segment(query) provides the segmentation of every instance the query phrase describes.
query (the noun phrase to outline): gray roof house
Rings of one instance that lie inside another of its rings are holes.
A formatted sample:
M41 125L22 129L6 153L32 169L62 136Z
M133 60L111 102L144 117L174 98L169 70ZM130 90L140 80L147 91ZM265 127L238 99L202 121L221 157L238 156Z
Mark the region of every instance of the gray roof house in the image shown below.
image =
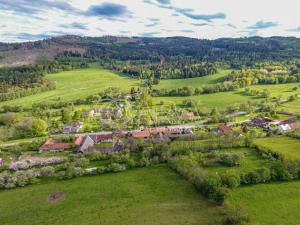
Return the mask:
M78 152L84 153L83 152L87 151L90 147L94 146L95 144L94 140L89 136L86 136L84 140L80 146L79 145Z

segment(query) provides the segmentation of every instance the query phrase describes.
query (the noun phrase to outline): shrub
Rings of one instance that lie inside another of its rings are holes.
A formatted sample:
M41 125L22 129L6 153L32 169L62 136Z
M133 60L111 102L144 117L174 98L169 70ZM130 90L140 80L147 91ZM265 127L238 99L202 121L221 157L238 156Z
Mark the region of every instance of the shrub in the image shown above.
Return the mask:
M230 193L230 189L229 189L225 187L222 187L217 189L215 194L214 194L213 198L218 205L223 205L224 201L225 201L226 197L228 197Z
M221 179L219 175L212 175L214 176L209 176L205 177L203 181L201 183L200 188L201 193L205 196L211 198L221 186Z
M250 220L248 216L245 213L240 207L233 207L235 208L228 209L226 213L226 215L223 221L223 225L244 225L249 224Z
M240 176L238 174L234 173L225 173L227 174L223 174L221 178L222 180L222 184L227 187L230 188L234 188L239 186L240 184Z
M271 179L277 181L288 181L293 179L293 178L292 174L291 174L283 163L284 162L276 162L271 165Z
M55 168L51 166L47 166L40 169L40 175L42 176L49 177L53 176L55 172Z
M236 154L228 153L229 154L225 154L221 155L220 159L222 164L226 166L230 166L231 167L235 166L239 166L244 158L243 155L239 154Z
M126 166L122 164L114 163L112 163L109 167L109 171L116 172L122 172L126 170Z

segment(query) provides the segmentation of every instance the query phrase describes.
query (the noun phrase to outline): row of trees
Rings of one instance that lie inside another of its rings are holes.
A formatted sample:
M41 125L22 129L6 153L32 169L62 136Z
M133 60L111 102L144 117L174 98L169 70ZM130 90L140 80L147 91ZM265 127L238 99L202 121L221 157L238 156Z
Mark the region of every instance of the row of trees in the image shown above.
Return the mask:
M215 65L211 63L198 61L187 58L188 59L175 60L159 63L151 63L134 65L128 64L120 64L122 65L112 64L110 65L110 69L115 70L136 78L143 79L147 79L151 78L159 80L162 79L170 79L183 78L181 79L187 78L200 77L216 73L217 69Z

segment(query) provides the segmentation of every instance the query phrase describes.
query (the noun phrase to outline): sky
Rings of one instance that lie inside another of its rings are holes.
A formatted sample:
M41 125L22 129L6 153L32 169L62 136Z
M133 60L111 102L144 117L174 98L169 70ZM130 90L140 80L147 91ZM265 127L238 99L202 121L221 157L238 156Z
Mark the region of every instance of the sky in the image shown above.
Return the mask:
M30 41L68 34L87 36L102 36L106 35L125 36L163 37L176 36L183 36L204 39L215 39L223 37L238 37L261 36L265 37L276 36L291 36L300 37L300 0L294 0L103 0L4 0L0 0L0 42L17 42Z

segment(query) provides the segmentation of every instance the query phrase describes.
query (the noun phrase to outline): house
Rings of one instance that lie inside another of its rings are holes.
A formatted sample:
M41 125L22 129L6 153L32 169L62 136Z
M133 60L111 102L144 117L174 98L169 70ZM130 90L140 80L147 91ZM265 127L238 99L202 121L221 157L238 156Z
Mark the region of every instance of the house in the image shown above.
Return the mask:
M219 132L223 133L230 132L232 131L231 127L228 126L224 124L219 124L217 128Z
M144 130L142 131L136 131L132 132L132 137L135 138L142 138L146 139L150 138L151 134L150 134L149 130Z
M101 109L93 109L88 113L92 116L102 116L104 114L109 114L113 113L113 109L109 108L101 108L103 109L99 108Z
M74 143L76 146L80 146L84 140L84 136L83 135L79 135L75 140Z
M86 136L81 144L78 149L79 150L77 151L82 153L86 151L91 147L95 145L95 143L93 139L88 135L89 136Z
M47 140L39 149L39 151L40 153L44 151L48 151L52 152L59 151L63 151L71 148L72 146L72 144L70 143L61 143L56 140L55 140L51 138Z
M300 122L295 122L288 125L290 126L292 131L299 130L300 130Z
M113 134L99 134L101 135L96 135L96 143L103 142L113 142Z
M251 122L254 126L261 127L265 127L266 125L265 121L264 121L261 119L257 118L253 118L252 117Z
M4 159L0 158L0 166L4 165L3 164L3 160Z
M293 119L286 119L288 120L284 120L279 123L279 125L288 125L293 123L296 121Z
M64 134L77 133L78 133L81 128L83 127L83 123L81 122L77 122L77 123L65 125L63 131Z
M278 125L277 128L281 133L285 133L291 130L291 126L290 128L289 124L281 124L283 125Z

